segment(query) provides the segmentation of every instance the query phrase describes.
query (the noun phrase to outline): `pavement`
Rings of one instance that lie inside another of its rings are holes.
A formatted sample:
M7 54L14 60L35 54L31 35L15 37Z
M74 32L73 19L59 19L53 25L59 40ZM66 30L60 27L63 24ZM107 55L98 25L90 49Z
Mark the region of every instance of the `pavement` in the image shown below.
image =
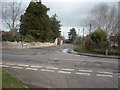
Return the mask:
M63 45L54 47L40 48L33 49L15 50L3 50L2 53L2 62L0 65L0 67L2 67L11 73L15 76L28 87L31 88L118 88L118 81L120 78L120 73L118 70L118 59L112 58L108 58L90 57L85 55L81 55L73 53L67 53L71 50L72 51L74 47L73 45L65 44Z

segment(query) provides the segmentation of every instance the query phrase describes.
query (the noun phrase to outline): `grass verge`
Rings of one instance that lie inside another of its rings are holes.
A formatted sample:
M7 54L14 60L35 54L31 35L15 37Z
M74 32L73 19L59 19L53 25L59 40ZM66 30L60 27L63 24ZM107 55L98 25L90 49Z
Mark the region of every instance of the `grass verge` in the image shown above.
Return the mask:
M76 46L74 49L74 51L82 53L94 54L101 55L105 55L106 51L106 49L99 49L89 50L85 48L87 47L83 46ZM108 55L111 55L116 56L120 55L120 51L116 50L108 50Z
M83 53L96 54L94 51L91 51L85 48L85 46L76 46L74 49L74 51Z
M4 70L0 70L0 75L2 72L2 88L17 88L15 89L19 88L17 89L22 88L24 90L29 90L24 86L26 85L22 84L19 80L16 79L18 78L16 78L6 71Z

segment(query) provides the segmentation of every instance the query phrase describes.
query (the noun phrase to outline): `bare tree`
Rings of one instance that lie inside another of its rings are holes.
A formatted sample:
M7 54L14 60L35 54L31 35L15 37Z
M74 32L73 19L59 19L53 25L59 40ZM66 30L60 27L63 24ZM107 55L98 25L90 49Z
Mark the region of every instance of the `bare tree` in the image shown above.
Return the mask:
M112 34L110 33L114 34L118 32L118 27L117 29L118 22L118 18L117 14L118 16L117 8L115 7L109 7L108 5L101 3L103 4L100 4L94 7L93 8L89 13L89 14L86 20L86 25L91 26L89 27L93 30L102 29L106 31L107 32L109 33L107 34Z
M19 22L20 16L22 12L21 6L22 2L16 2L12 1L14 2L1 2L3 3L2 7L3 5L2 9L3 7L2 12L2 19L3 23L7 24L6 25L10 30L10 31L14 37L14 34L17 30L19 26Z

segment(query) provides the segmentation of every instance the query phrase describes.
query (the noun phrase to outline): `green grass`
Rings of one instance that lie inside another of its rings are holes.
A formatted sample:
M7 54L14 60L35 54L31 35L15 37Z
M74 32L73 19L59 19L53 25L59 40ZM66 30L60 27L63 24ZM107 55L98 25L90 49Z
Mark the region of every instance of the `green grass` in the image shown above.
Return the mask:
M22 88L24 90L28 90L25 86L24 84L23 84L14 77L9 73L4 70L0 70L0 75L2 72L2 88Z
M75 48L73 49L78 52L85 53L95 54L96 53L85 48L85 46L78 46Z
M97 49L91 50L91 51L85 48L85 46L76 46L76 48L74 48L74 51L82 53L86 53L93 54L105 55L105 49ZM108 55L116 55L114 56L118 55L116 56L120 55L120 52L115 50L109 50Z

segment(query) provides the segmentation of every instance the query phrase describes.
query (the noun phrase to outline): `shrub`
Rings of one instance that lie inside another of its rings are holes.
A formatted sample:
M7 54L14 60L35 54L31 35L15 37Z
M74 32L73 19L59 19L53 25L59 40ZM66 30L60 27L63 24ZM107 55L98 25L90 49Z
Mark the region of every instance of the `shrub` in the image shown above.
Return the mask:
M5 33L7 34L3 34L2 37L2 41L15 41L13 36L11 35L13 34Z
M107 41L107 33L105 31L101 30L98 30L96 31L91 34L91 38L94 42L98 44L99 43L105 41Z
M14 37L14 41L18 41L16 42L21 41L22 41L22 38L20 37Z
M105 41L104 41L100 43L99 42L98 48L107 49L109 45L109 42Z
M91 38L87 38L85 41L85 47L89 50L93 49L92 45L92 41Z
M120 55L120 51L116 50L108 50L108 55ZM106 50L104 49L96 49L93 51L99 54L104 54L105 55Z
M30 42L35 41L34 37L32 35L26 34L27 35L23 36L23 41L28 42Z
M100 48L104 48L108 47L107 37L107 33L105 31L101 30L98 30L96 31L91 34L91 38L93 42L95 42L99 49Z

